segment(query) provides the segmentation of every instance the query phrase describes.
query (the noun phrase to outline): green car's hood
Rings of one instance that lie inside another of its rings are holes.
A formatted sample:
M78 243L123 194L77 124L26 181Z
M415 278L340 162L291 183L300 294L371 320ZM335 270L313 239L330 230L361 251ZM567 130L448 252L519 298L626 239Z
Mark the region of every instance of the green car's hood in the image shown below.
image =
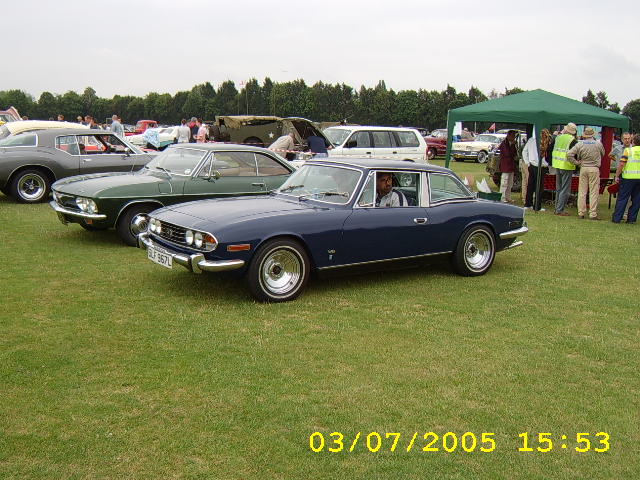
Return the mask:
M159 195L161 186L168 186L170 180L169 176L161 172L152 172L147 170L134 173L106 173L68 177L55 182L52 187L54 191L76 196L80 196L92 198L137 195Z

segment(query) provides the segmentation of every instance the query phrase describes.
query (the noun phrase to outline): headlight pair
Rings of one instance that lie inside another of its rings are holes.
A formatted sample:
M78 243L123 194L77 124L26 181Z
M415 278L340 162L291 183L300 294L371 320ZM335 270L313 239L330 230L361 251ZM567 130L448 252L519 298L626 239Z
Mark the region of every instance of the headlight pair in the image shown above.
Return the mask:
M152 217L149 221L149 230L154 233L159 234L160 234L162 230L160 221Z
M185 235L185 241L187 245L192 246L199 249L213 250L217 245L217 240L210 233L188 230L186 230Z
M82 197L77 197L75 201L78 207L81 211L93 214L99 212L96 203L91 199L86 198Z

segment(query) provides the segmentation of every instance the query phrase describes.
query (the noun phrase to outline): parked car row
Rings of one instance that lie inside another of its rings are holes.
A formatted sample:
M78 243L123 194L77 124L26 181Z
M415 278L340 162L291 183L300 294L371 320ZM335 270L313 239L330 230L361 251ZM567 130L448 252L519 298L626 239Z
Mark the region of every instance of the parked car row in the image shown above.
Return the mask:
M74 128L30 131L0 140L0 184L2 191L27 204L46 200L50 189L54 192L50 206L64 225L76 223L90 232L115 227L124 243L146 249L149 260L166 268L183 267L194 273L231 271L245 279L251 294L259 301L277 302L293 300L303 292L312 273L323 275L354 268L387 268L388 263L417 266L437 257L449 258L456 273L466 276L482 275L492 267L496 252L522 245L516 238L528 232L521 207L478 199L451 170L426 164L426 146L413 136L422 137L416 130L363 127L336 130L343 138L337 145L344 150L367 147L349 141L370 141L370 157L382 150L381 138L408 159L415 153L417 161L380 160L350 156L309 160L298 169L277 154L259 147L219 143L170 145L165 151L153 157L107 131ZM382 198L397 198L397 203L383 203Z

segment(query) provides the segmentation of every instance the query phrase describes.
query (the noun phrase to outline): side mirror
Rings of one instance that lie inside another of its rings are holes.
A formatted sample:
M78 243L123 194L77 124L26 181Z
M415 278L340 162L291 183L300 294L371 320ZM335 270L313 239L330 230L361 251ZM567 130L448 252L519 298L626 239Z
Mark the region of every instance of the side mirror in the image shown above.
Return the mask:
M129 157L130 156L132 151L131 150L129 147L126 147L124 151L125 157Z
M220 172L217 170L213 170L210 175L210 178L214 178L212 179L217 180L222 176Z

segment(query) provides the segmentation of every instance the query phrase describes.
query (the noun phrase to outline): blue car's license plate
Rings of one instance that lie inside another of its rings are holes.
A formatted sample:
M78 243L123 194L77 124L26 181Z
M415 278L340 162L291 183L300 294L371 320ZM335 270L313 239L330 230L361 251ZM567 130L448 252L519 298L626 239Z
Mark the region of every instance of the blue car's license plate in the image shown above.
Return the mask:
M166 252L150 245L147 250L148 258L152 261L162 266L167 268L172 269L172 256Z

